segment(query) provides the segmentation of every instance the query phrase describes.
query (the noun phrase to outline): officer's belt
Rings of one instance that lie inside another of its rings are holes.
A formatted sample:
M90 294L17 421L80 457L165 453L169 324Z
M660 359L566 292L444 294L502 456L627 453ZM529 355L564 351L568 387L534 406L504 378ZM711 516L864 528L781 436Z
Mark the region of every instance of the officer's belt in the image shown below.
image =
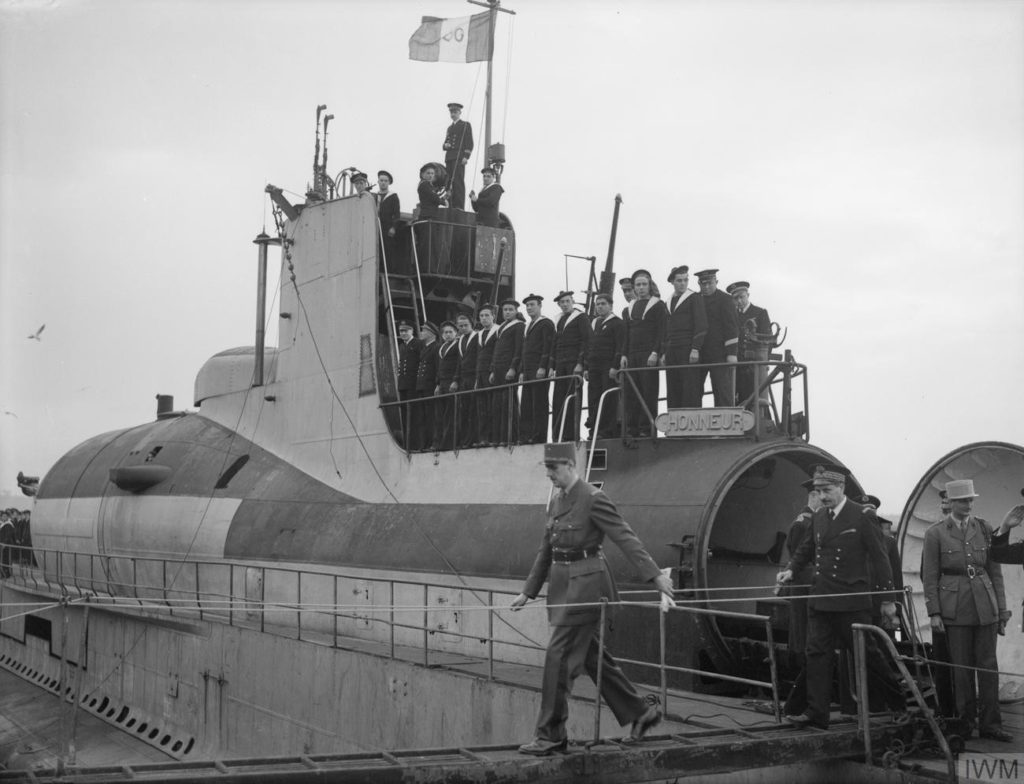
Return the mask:
M941 569L941 574L944 575L967 576L972 579L977 576L985 573L984 568L970 565L966 569L946 568Z
M602 547L599 545L588 548L552 549L552 562L557 563L569 563L598 555L602 552Z

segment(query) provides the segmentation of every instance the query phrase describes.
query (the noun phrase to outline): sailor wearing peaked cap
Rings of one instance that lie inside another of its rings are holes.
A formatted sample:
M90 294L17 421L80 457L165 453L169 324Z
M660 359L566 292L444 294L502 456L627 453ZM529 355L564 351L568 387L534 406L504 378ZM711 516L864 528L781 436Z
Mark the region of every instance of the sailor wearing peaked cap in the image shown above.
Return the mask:
M440 337L440 330L436 325L429 321L425 321L421 327L421 331L426 330L432 333L435 338Z
M992 531L987 522L971 514L976 494L972 479L947 481L945 488L951 511L943 520L931 526L925 533L922 556L922 582L932 630L946 634L951 662L955 665L953 676L957 711L962 719L977 728L980 736L1008 742L1014 738L1003 729L998 702L998 682L996 648L997 635L1003 634L1010 615L1006 608L1003 578L1000 565L990 557Z
M750 286L749 282L743 281L740 281L729 284L726 288L726 292L730 295L734 295L740 292L749 290Z
M881 504L879 499L875 496L867 494L863 494L854 499L861 505L870 507L874 509L879 509Z
M836 647L853 652L853 623L871 623L873 606L872 593L892 590L892 570L881 532L873 522L874 514L844 496L846 473L840 466L826 464L815 466L812 481L823 506L813 514L810 530L792 554L789 565L777 577L784 584L813 562L814 572L809 609L806 657L807 709L800 715L786 717L794 724L828 727L833 662ZM873 637L866 636L869 690L873 705L883 701L893 711L905 710L905 698L892 670L882 657ZM881 608L886 618L895 616L895 605L887 597Z
M705 269L696 273L705 307L708 324L708 328L700 354L700 363L737 363L739 335L739 321L736 307L731 297L717 287L717 269ZM699 372L698 388L703 390L706 378L710 373L715 407L729 407L735 405L735 378L734 367L719 366L712 368L701 368Z
M445 153L445 165L448 171L448 179L447 186L451 193L451 206L461 210L465 207L465 167L469 160L474 144L471 124L461 118L462 104L452 101L447 105L452 122L446 132L445 139L442 146Z
M621 726L632 724L626 742L636 742L661 721L661 713L656 706L648 706L607 650L600 652L597 640L603 599L615 604L618 598L615 583L604 557L602 545L606 537L616 544L641 579L653 582L664 595L666 604L674 604L672 582L658 567L632 529L605 493L579 478L576 466L576 449L573 443L545 444L544 465L548 478L558 490L547 510L548 520L541 546L521 592L511 604L517 610L537 595L547 581L548 616L551 630L542 679L542 699L534 740L520 747L519 752L542 757L567 748L566 724L573 681L583 669L596 683L599 658L602 676L600 682L601 695Z

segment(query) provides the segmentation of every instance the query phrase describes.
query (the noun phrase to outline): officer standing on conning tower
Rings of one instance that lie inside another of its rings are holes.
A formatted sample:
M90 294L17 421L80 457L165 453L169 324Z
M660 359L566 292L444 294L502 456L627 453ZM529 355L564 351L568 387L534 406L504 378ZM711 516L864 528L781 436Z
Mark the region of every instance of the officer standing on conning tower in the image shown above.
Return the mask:
M474 146L472 128L469 122L461 119L463 105L455 102L447 104L452 122L447 130L443 147L445 154L445 165L448 171L448 189L451 194L450 206L462 210L465 205L465 166L467 165Z

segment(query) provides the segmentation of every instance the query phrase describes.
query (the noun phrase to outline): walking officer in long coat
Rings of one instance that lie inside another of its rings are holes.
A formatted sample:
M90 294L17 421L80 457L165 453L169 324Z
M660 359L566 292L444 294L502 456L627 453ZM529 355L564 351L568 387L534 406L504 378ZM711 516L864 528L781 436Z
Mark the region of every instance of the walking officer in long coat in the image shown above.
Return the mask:
M925 531L922 555L922 580L927 609L933 631L944 631L952 664L956 709L961 719L970 725L966 738L976 727L980 737L1009 742L1014 738L1003 729L998 702L998 682L996 648L997 635L1003 634L1010 615L1007 611L1001 567L990 556L992 532L987 522L971 515L975 494L973 480L956 480L945 483L951 513Z
M786 718L793 724L828 728L832 673L836 647L853 652L853 624L871 624L873 591L892 591L891 568L873 511L845 497L845 474L840 467L819 464L814 470L813 485L819 492L822 507L814 513L810 529L796 549L786 569L778 574L778 583L786 584L809 563L815 563L812 590L808 606L808 624L806 654L807 709L804 713ZM891 667L882 656L871 634L865 637L871 703L881 699L894 712L905 712L905 697ZM890 600L881 605L886 617L895 617L895 604Z
M671 580L663 574L611 500L600 490L579 478L574 443L545 444L544 463L548 478L558 490L550 504L544 537L523 590L511 603L516 610L538 595L544 583L548 582L547 603L551 634L545 658L542 688L542 701L534 740L518 748L521 753L542 756L567 748L568 700L574 679L584 670L597 683L598 658L602 655L600 693L621 726L632 723L626 742L636 742L661 721L661 711L646 703L607 650L601 651L598 640L602 598L615 603L618 599L615 584L601 549L605 536L616 544L642 579L653 582L666 598L663 602L673 605Z

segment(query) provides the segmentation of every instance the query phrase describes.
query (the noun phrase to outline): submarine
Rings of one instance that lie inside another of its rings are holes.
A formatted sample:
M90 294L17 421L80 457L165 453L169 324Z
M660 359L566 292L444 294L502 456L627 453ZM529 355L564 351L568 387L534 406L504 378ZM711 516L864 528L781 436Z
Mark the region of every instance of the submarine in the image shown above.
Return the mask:
M81 707L177 760L226 753L290 753L442 745L453 735L478 743L506 741L519 731L492 680L454 687L437 673L437 662L480 660L507 666L540 663L547 631L544 612L509 614L501 610L521 588L541 538L550 488L541 471L543 444L521 444L510 431L498 446L421 450L411 448L407 425L419 403L399 399L397 321L444 321L516 295L515 228L504 214L498 227L478 225L471 213L445 208L403 213L399 242L384 243L375 200L327 174L325 149L303 203L291 204L279 188L268 186L276 232L256 236L256 323L253 346L227 348L208 359L196 375L192 410L178 410L162 396L154 420L95 436L69 450L40 480L31 519L31 550L1 587L7 604L53 601L0 624L0 667L78 699ZM782 602L767 596L784 559L784 534L806 500L802 483L817 464L843 461L810 441L808 368L770 346L756 366L758 384L747 406L651 412L651 437L591 438L577 442L578 466L613 499L661 567L671 567L679 598L728 614L671 614L664 633L673 686L707 693L735 690L735 678L767 678L768 660L786 645L748 616L781 613ZM635 676L650 681L660 648L657 608L639 600L619 613L614 649ZM623 594L641 597L646 588L617 552L607 555ZM281 289L276 312L266 312L270 248L279 249ZM466 390L447 395L457 407L493 390ZM994 458L1012 471L1020 454L1009 447ZM920 516L932 497L921 488L909 517ZM278 320L278 346L265 345L269 320ZM554 411L552 440L560 440L566 424ZM408 650L422 651L420 662L397 661ZM614 280L611 251L601 287ZM618 406L618 387L601 404ZM847 492L863 492L852 475ZM60 673L77 672L74 688Z

